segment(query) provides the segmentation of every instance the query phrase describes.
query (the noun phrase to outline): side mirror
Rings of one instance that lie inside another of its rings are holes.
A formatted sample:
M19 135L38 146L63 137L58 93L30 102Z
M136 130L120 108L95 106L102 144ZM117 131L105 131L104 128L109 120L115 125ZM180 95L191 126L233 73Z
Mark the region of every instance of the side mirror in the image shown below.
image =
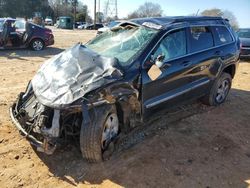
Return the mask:
M155 61L155 66L156 64L159 68L162 67L164 59L165 59L165 55L158 55Z
M161 61L161 62L165 59L165 55L158 55L156 59L156 61Z

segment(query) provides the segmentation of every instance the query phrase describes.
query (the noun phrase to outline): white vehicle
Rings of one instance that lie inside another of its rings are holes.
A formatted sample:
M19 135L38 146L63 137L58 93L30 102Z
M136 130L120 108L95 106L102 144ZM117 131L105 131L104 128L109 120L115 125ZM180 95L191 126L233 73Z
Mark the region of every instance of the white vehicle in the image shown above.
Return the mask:
M91 24L87 23L85 23L80 25L76 28L81 29L86 29L86 27L87 27Z
M101 28L99 28L97 34L101 34L102 33L111 30L109 29L115 26L120 23L122 22L120 21L112 21L110 22L105 26Z
M46 17L45 21L45 25L49 25L52 26L53 25L53 21L52 18L48 17Z

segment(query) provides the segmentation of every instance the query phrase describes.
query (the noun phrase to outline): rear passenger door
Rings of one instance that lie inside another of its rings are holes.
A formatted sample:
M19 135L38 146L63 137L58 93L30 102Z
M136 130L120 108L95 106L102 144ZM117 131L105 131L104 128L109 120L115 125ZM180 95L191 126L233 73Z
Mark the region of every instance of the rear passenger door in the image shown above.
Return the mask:
M189 73L188 73L191 79L190 82L191 87L190 88L190 92L187 93L187 98L191 99L200 97L203 95L207 94L212 84L212 82L220 69L221 65L219 61L220 53L219 49L215 49L215 43L213 35L212 28L207 26L192 26L188 28L188 40L189 38L188 47L188 51L190 55L191 63L191 68Z
M216 50L220 55L220 61L224 63L222 64L229 64L229 63L234 61L238 58L237 54L238 48L234 41L234 39L228 28L226 26L220 25L222 26L213 26L212 29L215 41L216 49Z

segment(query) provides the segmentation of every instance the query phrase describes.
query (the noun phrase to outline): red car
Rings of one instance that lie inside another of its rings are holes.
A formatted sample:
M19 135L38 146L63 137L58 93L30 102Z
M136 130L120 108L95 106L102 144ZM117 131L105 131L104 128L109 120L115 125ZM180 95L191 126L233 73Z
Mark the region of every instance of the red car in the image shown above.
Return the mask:
M8 18L0 18L0 49L8 49L25 48L29 47L36 51L38 51L44 49L44 47L55 44L54 43L54 37L51 30L47 28L44 28L38 25L23 20L19 20Z

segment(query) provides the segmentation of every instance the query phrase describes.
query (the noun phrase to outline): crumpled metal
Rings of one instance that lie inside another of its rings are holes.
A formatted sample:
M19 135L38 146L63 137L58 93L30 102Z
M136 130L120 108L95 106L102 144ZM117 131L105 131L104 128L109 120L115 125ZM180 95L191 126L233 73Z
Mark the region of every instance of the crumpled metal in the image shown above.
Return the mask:
M89 92L94 90L100 87L113 82L120 79L123 75L116 58L105 57L100 55L80 44L78 44L61 53L46 61L40 68L37 73L31 81L34 93L38 101L44 105L55 108L60 108L69 105L75 101L82 97Z

